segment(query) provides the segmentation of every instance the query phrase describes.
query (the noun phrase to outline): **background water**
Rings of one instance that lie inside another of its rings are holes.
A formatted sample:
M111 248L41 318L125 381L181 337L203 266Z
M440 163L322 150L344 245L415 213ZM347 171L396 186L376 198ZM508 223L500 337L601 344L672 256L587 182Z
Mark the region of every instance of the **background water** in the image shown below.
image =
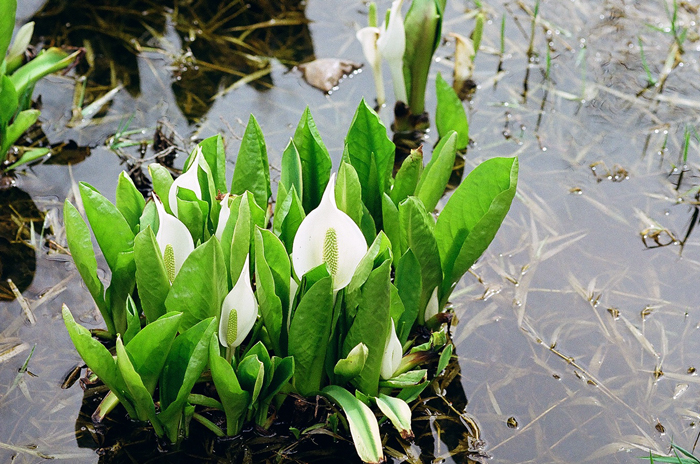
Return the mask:
M534 2L490 1L481 6L489 19L475 66L476 92L467 105L472 143L466 158L466 171L491 156L520 156L519 190L508 218L487 253L464 278L453 299L459 323L453 330L461 372L458 380L469 403L447 395L463 417L419 416L416 423L425 424L434 441L422 456L465 463L465 448L478 449L474 422L493 462L635 462L650 451L663 452L672 440L689 449L697 436L700 351L700 241L697 230L686 235L695 218L700 154L697 131L700 124L698 9L693 2L679 2L676 25L689 30L677 61L670 33L672 6L659 1L631 2L620 0L542 1L535 26L533 54L528 55ZM354 111L361 97L374 100L374 87L369 69L347 79L329 97L307 85L293 65L319 56L364 61L354 32L366 22L366 5L358 1L328 2L309 0L302 17L278 9L275 18L292 18L289 26L264 27L247 37L255 48L245 53L220 38L242 33L213 26L219 4L202 2L175 10L148 2L131 2L117 10L68 2L21 1L19 24L38 13L36 34L89 44L106 58L87 70L87 100L102 95L121 81L126 87L93 119L68 128L77 74L44 79L34 93L43 103L41 123L50 144L74 141L91 152L67 149L50 163L19 172L2 197L2 277L15 279L37 320L30 325L17 299L0 300L0 462L41 462L43 454L69 462L112 462L83 446L98 447L77 419L83 398L81 387L59 388L66 373L79 361L60 319L60 304L67 303L85 326L100 327L99 317L68 256L55 250L65 244L60 219L65 198L74 199L75 181L88 181L112 199L122 162L104 143L133 115L129 129L144 129L131 139L150 138L159 120L166 120L185 141L220 133L225 137L231 170L248 115L254 113L265 133L271 165L275 165L307 104L336 164ZM469 35L474 27L475 3L449 0L443 32ZM447 39L437 50L428 89L432 89L437 71L449 78L454 43ZM242 76L257 72L263 77L210 99ZM651 75L664 84L648 88L640 43ZM403 459L416 463L419 450L411 447ZM504 55L500 56L500 27L505 16ZM27 374L17 374L35 344ZM390 107L379 112L387 125L392 121ZM433 130L424 144L431 148L436 139ZM685 242L656 248L655 233L661 243ZM547 78L547 47L552 59ZM197 62L182 49L189 46ZM105 21L94 28L96 15ZM425 105L433 113L434 98ZM137 156L135 147L124 153Z

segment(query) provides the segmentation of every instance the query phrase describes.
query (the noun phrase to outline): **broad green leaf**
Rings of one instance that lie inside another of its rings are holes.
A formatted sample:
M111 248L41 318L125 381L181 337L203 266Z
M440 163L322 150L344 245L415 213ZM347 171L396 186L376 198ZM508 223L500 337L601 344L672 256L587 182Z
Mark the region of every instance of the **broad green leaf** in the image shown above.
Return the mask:
M240 359L244 360L249 357L256 357L262 363L264 371L264 380L261 391L263 392L271 382L273 374L273 365L268 350L261 340L251 346L249 346L245 353Z
M397 289L404 307L404 311L396 325L397 335L403 346L408 339L411 330L417 318L420 311L420 307L422 291L421 266L412 250L408 249L398 261L396 267L394 283Z
M288 354L295 358L295 387L299 393L306 396L312 394L320 389L324 371L324 361L331 331L332 311L333 303L332 278L327 275L314 283L304 294L295 311L290 325Z
M195 244L201 241L206 241L209 237L207 229L207 219L209 215L209 205L206 201L198 199L194 192L185 188L178 188L176 196L178 214L177 215L178 219L188 228Z
M159 417L165 429L169 439L174 443L177 439L180 426L180 422L187 399L195 383L200 377L207 364L211 337L217 327L217 321L215 317L202 321L177 337L173 344L163 369L160 383L161 393L161 413Z
M346 390L333 384L323 389L322 393L342 408L347 418L353 442L360 458L367 463L378 463L384 461L381 438L377 421L375 416L370 408Z
M6 72L8 75L14 73L15 70L21 66L23 61L25 52L30 44L34 29L34 22L32 21L21 26L16 35L11 46L8 49L6 58L7 68ZM0 58L3 56L1 53Z
M243 424L250 400L250 394L243 390L240 385L233 368L220 354L220 344L216 333L213 333L211 339L209 347L209 363L213 381L222 404L226 416L227 426L227 435L232 436L239 434L242 428Z
M448 136L450 131L454 130L457 134L456 147L457 151L466 149L469 142L469 129L466 112L461 101L450 84L443 79L439 72L436 79L436 94L437 98L436 123L439 137L442 138Z
M208 138L199 143L204 157L211 170L215 188L215 195L218 192L225 192L227 188L226 177L226 157L223 139L219 134Z
M112 272L117 268L119 255L133 250L134 234L129 224L119 210L93 187L86 183L80 181L79 188L86 215L91 226L96 239Z
M266 208L271 195L267 150L262 131L255 117L251 114L241 143L236 162L231 188L231 194L241 194L247 191L252 192L258 205Z
M177 275L165 302L165 306L168 311L183 312L180 328L181 331L187 330L198 322L211 317L219 317L221 310L221 305L229 290L227 281L225 264L221 248L216 237L211 237L208 241L194 250L188 257Z
M422 201L426 211L431 212L434 210L438 202L444 193L453 169L456 155L456 146L457 136L456 132L452 131L442 138L435 148L432 158L424 170L417 185L415 195Z
M387 259L384 263L372 272L362 288L356 317L348 330L343 346L342 354L347 355L358 343L364 343L368 349L368 356L362 371L354 380L359 390L368 395L375 396L378 391L378 385L383 354L390 327L390 280L391 262Z
M118 337L116 343L117 365L126 386L134 400L138 417L142 421L149 420L153 426L158 436L163 436L163 431L160 422L156 416L155 405L151 394L144 385L142 380L134 368L127 352L120 337Z
M301 158L298 150L294 142L291 138L283 153L281 161L280 185L284 186L285 192L289 192L293 185L297 192L303 192L303 174ZM278 195L277 201L282 201L283 199Z
M345 140L350 162L356 170L362 190L362 200L371 214L376 224L382 224L381 203L381 194L389 191L390 181L395 155L395 144L388 138L386 129L378 115L369 107L363 98L357 109Z
M171 312L148 324L131 339L125 346L135 370L141 378L148 391L153 394L165 362L177 333L181 317L180 313Z
M244 358L238 365L237 374L241 387L250 394L250 399L251 407L255 405L263 386L265 374L265 370L263 362L255 355Z
M145 206L145 201L142 195L136 187L131 179L126 172L122 172L119 176L116 192L116 206L130 226L134 234L138 233L139 228L140 218Z
M445 277L439 299L442 307L453 286L484 252L495 236L509 209L516 191L518 172L518 158L493 158L482 163L473 170L453 193L439 217L435 227L435 235Z
M20 166L29 163L47 155L52 151L48 148L23 148L22 154L18 160L10 165L6 169L7 171L15 169Z
M156 193L163 204L165 209L168 213L172 213L172 210L169 204L169 192L173 182L172 174L162 165L157 163L152 163L147 167L151 176L153 185L153 191Z
M335 190L335 194L336 204L339 209L347 214L359 227L361 224L363 210L363 206L361 194L361 185L357 173L351 164L342 161L338 172Z
M62 316L72 342L83 360L90 368L110 389L125 407L130 416L137 417L133 404L133 400L126 387L113 357L104 345L94 338L87 329L76 323L68 307L64 304L62 308Z
M127 328L126 332L122 336L124 342L128 344L131 339L141 330L141 326L140 321L139 312L131 296L129 295L126 302L126 310Z
M415 197L409 197L399 205L399 214L401 225L401 249L406 250L411 248L421 267L422 289L421 298L419 306L420 310L419 320L422 321L422 313L434 288L440 284L442 276L440 257L436 240L433 230L433 219L425 210L421 202Z
M15 22L17 4L17 0L2 0L0 3L0 61L4 60L12 38Z
M330 155L322 140L310 111L307 105L295 131L293 141L300 156L303 176L301 198L304 210L306 214L318 206L330 177L330 173L332 166Z
M76 208L67 199L64 203L64 223L66 231L66 240L77 269L94 300L104 320L110 334L116 334L111 312L104 299L104 286L97 274L97 263L89 230L87 225Z
M151 323L166 313L165 302L171 287L161 252L155 236L150 226L148 226L136 235L134 242L134 258L136 266L136 281L138 293L142 308L147 321Z
M284 200L280 203L276 203L275 215L273 219L273 231L285 245L287 252L291 254L293 242L296 232L305 216L305 214L302 202L298 195L295 186L288 192L284 192ZM278 200L282 193L283 186L280 184L278 188Z
M385 233L380 231L380 232L370 246L358 265L352 278L350 283L347 287L346 293L351 295L359 291L370 275L376 264L381 264L385 260L381 257L378 262L378 257L383 256L387 250L391 248L391 243Z
M139 219L139 230L143 232L149 225L154 232L158 230L159 226L159 221L156 207L154 201L147 202L141 215Z
M291 273L289 258L283 245L272 232L257 228L255 234L255 260L256 294L260 312L264 324L270 337L273 349L277 353L286 353L286 339L286 320L285 316L289 300L289 285Z
M433 54L441 38L442 13L444 1L440 0L414 0L406 16L404 22L406 37L406 50L404 56L404 78L408 95L410 109L414 115L421 115L424 111L425 90Z
M399 215L398 209L387 193L382 193L382 209L384 232L391 244L392 254L399 256L400 248L400 235L401 237Z
M392 283L390 287L390 311L391 319L397 327L402 316L405 311L405 308L399 294L398 290L394 284ZM398 337L398 330L397 335Z
M52 47L41 52L33 59L13 73L10 77L18 94L23 95L27 89L43 77L54 72L58 71L67 67L77 58L81 51L77 51L70 55L61 49L56 47Z
M380 394L376 399L377 405L384 415L388 417L403 439L410 439L414 437L411 427L411 410L408 404L401 399L392 397L384 394Z
M333 370L335 375L338 376L337 383L341 385L357 377L363 369L369 353L367 346L363 343L359 343L355 347L351 349L347 356L339 360L335 365Z
M18 109L19 102L17 93L11 81L8 76L3 75L0 81L0 127L6 127ZM5 144L3 140L2 142L3 146Z
M438 366L436 371L436 375L440 375L447 366L451 358L453 350L453 344L448 344L442 352L439 359Z
M39 110L30 109L22 111L16 115L13 122L7 128L4 137L0 146L0 151L4 156L7 151L22 134L36 122L40 114Z
M287 384L293 376L295 370L293 357L284 357L286 358L272 357L273 368L272 369L274 373L271 380L266 388L261 395L258 410L256 416L256 423L260 426L264 426L268 421L268 414L269 406L274 398Z
M411 151L408 157L403 161L399 170L396 175L393 187L391 191L390 196L395 205L399 205L406 197L414 195L420 178L423 171L423 153L422 146Z
M250 252L253 239L252 234L254 230L254 226L251 215L251 204L249 195L243 194L240 203L232 236L229 261L229 273L231 286L234 285L244 266Z

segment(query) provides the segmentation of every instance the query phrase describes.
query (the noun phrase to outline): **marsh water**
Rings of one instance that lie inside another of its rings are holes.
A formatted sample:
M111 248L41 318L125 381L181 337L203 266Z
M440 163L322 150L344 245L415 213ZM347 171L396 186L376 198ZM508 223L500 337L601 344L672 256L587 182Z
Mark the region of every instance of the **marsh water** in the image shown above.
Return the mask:
M700 430L700 376L700 229L696 230L700 160L700 61L699 14L696 2L667 3L662 0L543 0L536 14L534 1L486 1L480 6L488 19L472 77L478 88L467 101L471 141L464 171L493 156L520 156L520 177L514 205L491 247L459 285L452 299L458 321L452 330L459 362L451 387L431 393L442 406L417 410L415 419L424 436L416 445L390 445L394 462L466 462L486 459L501 463L640 462L637 458L667 451L672 441L690 450ZM34 95L41 98L43 134L34 137L54 146L54 158L5 178L0 193L0 273L0 462L27 463L52 459L70 463L145 462L253 462L251 455L217 455L209 437L197 451L138 455L144 449L157 449L156 441L134 434L133 442L106 440L85 419L95 404L77 384L62 390L64 378L80 362L60 318L60 305L66 303L87 327L101 327L99 316L66 251L61 218L64 199L75 200L76 182L87 181L112 199L118 173L154 156L148 143L158 126L178 147L220 132L224 136L231 170L247 116L253 112L265 133L271 165L275 165L307 104L336 164L342 153L343 139L360 98L374 100L374 85L369 68L342 81L329 96L308 85L294 65L320 57L365 61L354 31L366 24L367 6L361 1L256 2L246 8L242 3L196 2L102 1L33 0L20 2L18 24L36 20L36 36L44 42L87 47L84 63L66 76L52 76L38 84ZM477 5L470 1L449 0L442 32L469 35L474 28ZM454 42L448 38L439 46L431 71L427 108L434 112L434 79L438 71L451 81ZM74 117L75 86L85 89L84 107L118 87L103 104ZM342 443L314 459L352 460L353 450ZM289 450L268 458L283 462L306 459ZM393 117L390 106L379 110L388 127ZM5 281L10 277L23 297L17 300ZM175 166L182 166L184 152L174 148ZM437 139L432 129L423 143L431 148Z

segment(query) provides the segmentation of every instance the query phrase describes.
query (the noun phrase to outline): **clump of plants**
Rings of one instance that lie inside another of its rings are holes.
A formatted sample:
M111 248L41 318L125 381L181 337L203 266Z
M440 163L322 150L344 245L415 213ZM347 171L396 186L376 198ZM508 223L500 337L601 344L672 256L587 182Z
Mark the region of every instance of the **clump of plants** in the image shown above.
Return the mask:
M192 419L221 436L238 434L247 422L270 428L275 412L290 393L306 396L323 395L344 410L347 427L360 457L367 463L384 460L377 417L387 418L405 438L412 436L410 405L448 363L453 348L445 326L445 307L456 284L490 244L509 209L517 186L518 158L493 158L476 167L453 193L436 219L433 213L447 186L457 152L458 134L452 130L440 139L427 166L421 150L414 150L393 176L395 148L377 114L362 100L345 138L344 152L337 171L333 172L331 159L307 107L281 158L280 178L273 202L266 142L256 119L251 115L243 137L230 184L226 178L224 145L219 135L202 141L186 160L183 174L176 180L159 164L149 166L154 192L147 202L124 172L118 179L115 205L85 182L79 188L87 223L72 203L65 202L64 217L68 244L76 266L108 326L102 337L116 341L113 352L75 321L65 305L62 314L72 340L87 365L110 390L93 417L99 420L121 403L131 418L150 422L156 434L176 443L186 436ZM99 278L90 229L111 272L107 284ZM202 406L221 410L226 418L223 428L199 414ZM205 381L214 387L211 395L192 394L194 385ZM436 371L425 368L429 361L438 363Z
M10 155L10 150L23 133L36 122L40 114L39 110L31 108L33 90L36 82L47 75L63 69L72 64L80 52L68 53L60 48L52 47L39 53L29 61L25 60L33 32L34 23L25 24L19 30L14 40L11 44L15 21L17 0L0 0L0 171L9 170L37 159L49 153L49 148L33 148L27 149L19 148Z

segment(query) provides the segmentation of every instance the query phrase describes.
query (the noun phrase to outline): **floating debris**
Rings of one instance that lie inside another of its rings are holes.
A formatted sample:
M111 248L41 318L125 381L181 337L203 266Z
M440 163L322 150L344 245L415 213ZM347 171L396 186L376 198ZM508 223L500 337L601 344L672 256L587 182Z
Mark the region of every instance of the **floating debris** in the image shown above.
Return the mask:
M364 65L352 61L332 58L323 58L299 65L298 69L302 71L304 79L312 86L325 92L329 93L336 88L341 80L348 76L355 74Z

